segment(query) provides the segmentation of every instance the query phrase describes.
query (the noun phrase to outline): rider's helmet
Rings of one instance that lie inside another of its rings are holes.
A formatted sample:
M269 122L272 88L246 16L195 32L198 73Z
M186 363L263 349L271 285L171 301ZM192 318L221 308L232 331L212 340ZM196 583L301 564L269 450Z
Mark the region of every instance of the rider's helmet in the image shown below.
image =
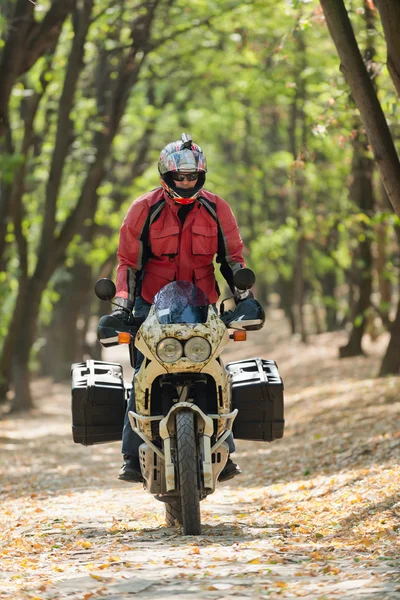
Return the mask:
M201 148L196 144L192 142L190 135L183 133L180 140L170 143L161 151L158 162L158 168L160 175L162 187L166 190L167 194L176 202L180 204L191 204L200 194L205 182L207 169L206 158ZM180 173L193 174L198 173L198 177L195 187L188 189L183 189L177 187L173 178L173 173Z

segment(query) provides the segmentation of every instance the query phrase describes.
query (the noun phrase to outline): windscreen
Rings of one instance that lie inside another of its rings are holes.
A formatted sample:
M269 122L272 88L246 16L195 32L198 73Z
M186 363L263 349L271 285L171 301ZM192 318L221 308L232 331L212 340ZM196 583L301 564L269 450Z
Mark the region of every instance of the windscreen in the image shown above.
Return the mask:
M159 291L154 300L154 306L157 318L160 324L173 324L204 323L207 321L208 309L210 303L208 297L202 290L191 283L186 281L176 281L167 285Z

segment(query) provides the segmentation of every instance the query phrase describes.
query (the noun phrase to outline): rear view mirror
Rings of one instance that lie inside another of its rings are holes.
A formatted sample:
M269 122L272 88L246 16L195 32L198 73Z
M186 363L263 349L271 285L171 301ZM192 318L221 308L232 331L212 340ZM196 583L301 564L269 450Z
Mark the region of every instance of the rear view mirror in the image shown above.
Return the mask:
M235 287L240 290L245 290L249 289L254 285L255 281L255 274L251 269L247 268L243 268L234 273L233 279Z
M114 298L116 293L116 289L115 285L112 280L106 278L102 278L97 281L95 285L95 292L97 297L102 300L106 301L110 301Z

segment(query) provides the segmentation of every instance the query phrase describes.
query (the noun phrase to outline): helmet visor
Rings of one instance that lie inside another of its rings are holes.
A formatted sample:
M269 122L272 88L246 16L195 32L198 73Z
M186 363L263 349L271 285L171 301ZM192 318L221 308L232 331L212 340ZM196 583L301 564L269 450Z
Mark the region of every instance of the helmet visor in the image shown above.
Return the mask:
M160 171L162 175L168 172L175 172L179 171L188 172L206 171L206 167L204 155L203 153L188 149L184 149L170 154L162 158L159 165Z

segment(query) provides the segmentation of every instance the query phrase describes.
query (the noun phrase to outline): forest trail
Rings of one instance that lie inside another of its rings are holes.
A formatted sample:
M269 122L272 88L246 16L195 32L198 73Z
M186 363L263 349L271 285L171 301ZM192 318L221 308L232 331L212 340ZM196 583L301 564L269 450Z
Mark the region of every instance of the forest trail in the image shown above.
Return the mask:
M325 334L312 338L308 347L289 339L284 321L268 322L264 330L253 334L249 343L235 345L224 354L225 361L254 356L276 359L285 383L286 429L284 439L271 444L238 442L236 458L245 474L218 487L217 492L202 503L203 534L198 537L182 537L177 529L164 526L163 506L144 492L140 484L130 485L115 479L121 463L119 443L87 448L73 444L70 430L70 387L41 379L33 384L37 408L32 414L0 422L1 509L0 524L0 598L7 600L59 600L123 600L139 595L142 599L195 598L223 599L234 598L305 598L316 600L343 598L400 599L400 474L399 391L400 377L375 378L386 339L366 346L368 357L338 361L336 348L347 339L344 333ZM107 354L107 359L118 361L118 349Z

